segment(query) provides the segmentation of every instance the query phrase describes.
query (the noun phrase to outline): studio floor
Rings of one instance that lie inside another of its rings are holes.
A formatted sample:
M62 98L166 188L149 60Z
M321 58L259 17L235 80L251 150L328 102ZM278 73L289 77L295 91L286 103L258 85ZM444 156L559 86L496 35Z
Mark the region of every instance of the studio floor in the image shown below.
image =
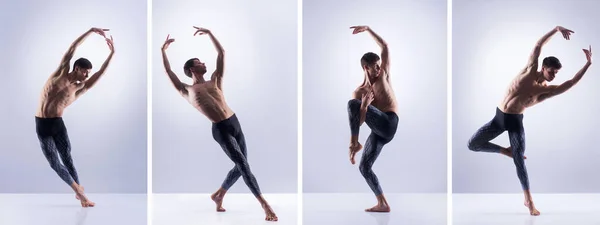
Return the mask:
M279 219L277 223L265 221L265 215L263 210L258 202L252 194L242 194L230 193L225 196L223 207L228 211L224 212L216 212L214 203L210 198L210 194L154 194L152 199L153 205L153 210L152 221L153 225L242 225L276 224L279 225L297 225L297 194L264 194L265 199L269 202L276 213Z
M588 225L596 225L600 224L600 195L596 194L537 194L533 193L533 199L537 209L541 212L541 216L530 216L528 210L524 205L524 198L522 194L453 194L453 225L460 225L563 225L567 224Z
M0 224L5 225L97 225L117 224L138 225L146 225L147 219L147 202L145 194L88 194L87 196L97 204L92 208L82 208L79 201L75 199L75 194L0 194Z
M376 204L376 200L373 194L368 193L354 194L336 194L322 193L317 194L303 193L303 225L320 225L324 224L329 225L446 225L447 207L446 194L386 194L386 197L391 207L391 213L368 213L363 210L371 207Z
M97 203L96 207L83 209L72 194L0 194L0 224L5 225L56 225L99 225L112 224L145 225L147 221L146 204L146 195L126 194L89 194L90 199ZM534 194L535 204L542 214L538 217L530 216L527 209L523 204L523 194L453 194L453 225L561 225L566 224L589 225L600 225L600 218L597 214L600 210L600 194ZM316 194L304 193L303 198L303 224L308 225L439 225L446 225L446 194L386 194L392 209L391 213L368 213L363 210L376 204L373 194ZM264 214L258 203L251 194L227 194L224 205L228 212L221 213L215 212L215 207L208 194L154 194L153 199L153 225L186 224L234 225L243 224L247 225L264 224L297 225L297 194L265 194L265 198L271 203L279 218L277 223L264 221Z

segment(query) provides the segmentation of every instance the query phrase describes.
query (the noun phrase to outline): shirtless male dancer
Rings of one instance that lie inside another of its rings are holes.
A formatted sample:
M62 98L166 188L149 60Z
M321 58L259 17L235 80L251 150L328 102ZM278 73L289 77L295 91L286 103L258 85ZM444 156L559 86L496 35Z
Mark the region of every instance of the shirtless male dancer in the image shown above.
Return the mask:
M370 212L390 212L390 208L384 196L377 177L371 168L379 155L384 145L388 143L394 138L398 125L397 104L390 80L389 69L389 54L387 43L367 26L352 26L353 34L356 34L367 31L375 40L382 49L381 56L381 61L377 54L370 52L363 55L361 59L361 66L364 72L365 77L363 83L354 91L352 99L348 103L349 122L351 131L350 150L350 162L355 165L355 156L363 147L358 140L360 127L365 121L371 130L371 133L366 141L364 150L359 167L361 173L376 196L378 204L375 206L364 211Z
M172 83L177 90L188 102L209 119L212 123L212 134L214 139L222 148L227 155L236 165L230 170L221 186L216 192L211 195L211 199L216 203L216 210L223 213L225 210L222 206L223 199L227 191L241 176L255 197L257 198L265 212L267 221L277 221L278 219L276 215L268 203L262 196L256 178L251 172L247 159L245 138L236 114L232 110L227 104L222 91L223 89L222 85L224 72L224 50L219 42L212 33L207 29L193 26L196 30L193 36L207 34L211 39L218 53L217 57L216 68L212 74L210 80L205 80L204 76L207 71L205 64L196 58L189 59L184 65L184 74L193 79L193 84L189 85L181 82L172 70L165 51L174 40L169 38L170 34L162 47L163 63L167 74Z
M114 54L114 49L112 36L108 39L104 33L110 29L91 28L75 40L71 45L64 56L58 68L50 77L45 84L41 94L40 103L35 118L37 135L43 152L51 167L59 176L66 183L75 191L76 197L81 203L82 207L92 207L96 204L89 200L84 193L84 188L80 184L76 170L70 153L71 149L70 141L62 117L64 110L72 103L96 84L107 68ZM92 65L90 61L84 58L80 58L75 61L73 65L73 70L70 71L70 62L74 55L76 48L92 33L96 33L104 37L111 52L98 71L88 78ZM62 165L59 161L59 155L62 162Z
M555 56L550 56L543 59L540 72L538 69L539 59L542 47L556 32L560 32L566 40L570 40L570 35L574 32L558 25L557 27L552 30L539 39L530 56L527 64L511 82L504 97L497 108L495 116L492 120L485 124L475 132L468 142L468 148L473 151L480 152L500 153L512 158L516 167L517 174L524 192L525 199L524 204L529 210L531 215L537 216L541 214L535 207L531 196L527 171L524 163L525 139L525 135L523 123L523 114L526 109L551 97L564 93L579 82L591 64L591 49L582 49L586 57L587 61L583 68L577 72L573 78L559 85L548 85L555 77L562 66L559 60ZM502 147L490 142L504 131L508 131L510 143L510 147Z

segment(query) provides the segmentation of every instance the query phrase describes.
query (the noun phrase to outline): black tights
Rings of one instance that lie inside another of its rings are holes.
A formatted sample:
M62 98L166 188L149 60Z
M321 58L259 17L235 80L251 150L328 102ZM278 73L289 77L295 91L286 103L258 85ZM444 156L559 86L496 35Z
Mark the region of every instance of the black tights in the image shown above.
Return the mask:
M468 148L473 151L480 152L500 153L502 147L490 142L495 138L504 132L508 131L511 148L512 157L515 165L517 174L523 190L529 190L529 183L527 170L524 162L525 140L525 135L523 123L523 114L510 114L504 113L499 109L497 107L495 117L477 130L469 140L468 144Z
M376 196L380 196L383 192L376 175L373 171L372 168L375 161L379 155L384 145L390 142L393 138L396 132L399 118L395 112L383 112L371 105L369 105L366 114L366 118L365 122L371 130L371 132L364 146L363 154L359 166L360 171L369 186ZM360 128L360 112L361 100L353 99L348 102L349 125L350 124L351 136L358 136Z
M221 187L227 191L239 178L241 176L253 195L257 197L261 194L259 186L255 177L251 171L247 159L247 155L245 139L240 124L236 115L235 114L227 119L213 124L212 129L213 138L219 143L226 154L235 164L234 168L231 169L227 175Z
M74 182L79 184L79 181L76 169L75 169L71 155L71 147L66 127L61 117L51 118L42 118L36 117L36 132L43 152L51 167L59 176L64 182L70 185ZM59 155L62 162L62 164L59 162Z

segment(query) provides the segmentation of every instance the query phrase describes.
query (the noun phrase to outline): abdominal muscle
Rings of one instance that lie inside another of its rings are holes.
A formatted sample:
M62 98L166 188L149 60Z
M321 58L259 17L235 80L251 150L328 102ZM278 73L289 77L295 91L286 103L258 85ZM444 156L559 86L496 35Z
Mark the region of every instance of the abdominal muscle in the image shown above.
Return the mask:
M539 90L536 93L536 89L539 89L533 81L530 81L526 78L518 78L511 82L504 99L502 100L498 107L502 112L509 114L523 114L526 109L539 103L538 98Z
M397 112L397 104L394 92L389 81L384 78L380 78L379 80L373 83L374 100L371 104L383 112Z
M522 114L528 106L527 107L527 102L531 102L531 100L525 99L521 99L519 96L515 95L507 95L506 97L499 106L499 109L503 112L509 114Z
M222 121L231 117L234 113L229 107L226 102L223 94L221 90L216 87L206 87L202 84L197 87L192 87L190 98L190 103L197 109L207 117L211 122L216 123Z
M397 104L394 91L393 90L390 83L384 78L380 78L372 83L372 87L374 94L374 99L371 103L371 105L383 112L395 112L396 114L397 108ZM353 92L353 98L356 99L362 100L362 97L366 92L365 86L360 86Z
M78 90L79 86L75 84L69 84L63 87L60 86L58 80L54 80L50 79L45 85L42 91L40 98L40 102L36 113L36 117L43 118L51 118L62 117L65 108L74 102L76 98L74 93Z

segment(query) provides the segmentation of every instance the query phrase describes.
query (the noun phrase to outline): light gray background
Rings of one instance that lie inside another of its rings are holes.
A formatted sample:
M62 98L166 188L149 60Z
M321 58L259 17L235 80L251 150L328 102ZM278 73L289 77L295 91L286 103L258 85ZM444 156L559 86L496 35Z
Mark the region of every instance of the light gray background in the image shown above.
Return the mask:
M600 2L583 0L575 1L477 1L455 0L453 8L453 190L458 193L503 192L522 192L513 161L505 156L471 152L467 147L467 141L476 130L494 117L496 108L505 93L508 84L526 64L529 56L537 40L558 24L574 31L570 41L566 41L560 34L555 35L543 48L540 59L553 54L561 60L563 67L551 84L559 84L573 77L586 61L582 48L599 46L600 28L595 23L600 17L595 9L600 8ZM596 148L597 133L595 129L600 123L597 116L600 106L594 99L598 92L597 65L592 65L580 82L568 92L548 100L527 110L524 115L527 148L524 154L529 158L525 161L528 171L532 192L596 192L600 190L600 183L596 173L600 168L598 161L600 154ZM493 141L502 146L509 146L508 135L504 133Z
M297 2L292 0L226 1L178 1L154 0L153 5L153 178L153 191L158 193L173 192L213 192L220 186L228 172L234 165L212 137L211 122L176 92L164 71L160 49L169 33L175 40L167 51L174 72L188 85L193 81L183 73L183 66L186 60L196 57L206 63L208 71L206 75L207 80L215 69L216 51L208 36L193 36L195 29L191 26L200 26L210 29L222 44L226 52L226 65L224 83L224 94L229 105L238 116L247 142L249 163L262 191L266 193L297 193ZM250 193L241 177L229 191Z
M0 37L2 80L0 84L0 100L3 106L0 112L0 140L2 144L0 148L0 192L21 193L41 192L46 193L68 193L72 191L56 174L50 167L42 152L36 135L34 117L38 106L41 89L48 78L57 68L63 55L74 40L93 26L112 29L109 33L113 35L116 49L111 65L96 86L69 107L63 115L72 144L72 155L82 183L88 192L146 193L147 136L146 121L146 1L120 1L116 0L102 1L26 1L3 1L0 7L0 25L4 33ZM107 44L100 35L92 34L77 50L71 64L80 57L87 57L93 64L93 72L97 71L109 53Z
M364 80L359 60L365 52L372 51L380 55L380 48L368 33L353 35L349 27L355 25L368 25L389 43L391 62L391 79L399 105L399 121L398 130L394 140L385 146L373 168L385 192L446 192L446 119L447 115L446 90L446 1L438 0L416 1L374 1L367 4L363 1L347 1L342 4L338 1L329 1L304 0L303 41L303 186L305 192L372 192L358 170L358 164L350 165L348 151L350 134L347 111L347 103L353 91ZM361 128L360 141L363 145L370 131L366 125ZM362 150L357 159L361 158Z

